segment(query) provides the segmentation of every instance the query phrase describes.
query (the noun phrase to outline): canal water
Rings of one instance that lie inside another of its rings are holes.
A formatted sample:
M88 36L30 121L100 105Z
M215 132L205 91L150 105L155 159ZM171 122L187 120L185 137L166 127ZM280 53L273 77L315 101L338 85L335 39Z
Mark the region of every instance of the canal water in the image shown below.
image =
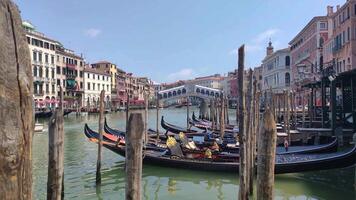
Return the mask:
M95 176L97 153L97 145L89 142L83 133L84 124L88 123L93 130L98 130L98 115L92 115L77 117L71 113L65 120L64 168L65 178L65 199L83 199L87 200L96 199L124 199L125 185L124 158L104 148L102 166L102 187L95 187ZM144 200L201 200L228 200L237 199L238 189L238 174L203 172L143 165L142 191ZM355 199L356 195L353 188L355 173L355 169L353 168L281 175L276 175L275 186L275 199L335 199L350 200ZM35 133L33 141L33 187L35 199L46 199L48 137L47 130L43 133ZM160 116L164 114L166 121L182 126L186 125L186 108L177 109L173 108L160 110ZM109 125L114 128L125 130L125 112L106 114ZM149 127L155 128L156 110L149 110ZM234 111L230 109L230 121L234 120Z

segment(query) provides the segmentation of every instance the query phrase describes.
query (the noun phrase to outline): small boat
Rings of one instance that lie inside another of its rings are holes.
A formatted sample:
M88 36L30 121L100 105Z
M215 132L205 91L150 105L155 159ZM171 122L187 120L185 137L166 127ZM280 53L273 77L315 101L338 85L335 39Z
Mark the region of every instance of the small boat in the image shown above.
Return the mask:
M161 126L168 131L174 133L179 134L180 132L187 133L197 133L198 135L198 131L194 130L190 130L185 128L179 127L172 124L168 123L164 121L164 117L162 115L161 122Z
M344 151L334 153L318 154L298 154L276 155L275 172L277 174L303 172L308 171L323 170L348 167L353 166L356 162L356 144L351 149ZM239 163L238 159L231 159L214 161L214 160L208 158L200 159L196 159L174 156L169 153L170 151L166 148L150 146L145 146L143 154L144 154L143 161L144 164L151 164L166 167L180 168L196 170L230 172L236 173L239 169ZM125 156L125 146L105 140L104 139L103 146L112 151L122 156ZM97 133L93 132L85 131L85 135L93 142L97 142L98 137Z
M204 119L197 119L193 111L192 118L193 119L189 119L189 123L193 126L198 128L202 130L208 130L217 131L217 132L221 130L219 129L221 128L217 127L213 130L212 129L212 122L208 120ZM236 127L232 125L225 125L225 129L224 131L228 133L237 133L238 131L237 127Z
M63 112L63 116L65 116L69 115L72 111L73 110L64 110Z
M34 132L43 132L44 126L44 124L39 123L35 123Z
M52 116L53 112L54 111L51 110L47 111L36 111L35 114L35 118L48 118Z

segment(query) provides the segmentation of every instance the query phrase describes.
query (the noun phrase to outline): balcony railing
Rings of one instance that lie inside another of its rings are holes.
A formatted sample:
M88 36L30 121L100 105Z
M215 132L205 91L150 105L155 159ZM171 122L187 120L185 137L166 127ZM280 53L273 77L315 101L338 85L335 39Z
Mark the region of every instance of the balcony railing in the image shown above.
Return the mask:
M66 74L66 78L69 79L75 79L77 76L74 74Z
M43 96L44 95L44 91L35 91L34 94L36 96Z

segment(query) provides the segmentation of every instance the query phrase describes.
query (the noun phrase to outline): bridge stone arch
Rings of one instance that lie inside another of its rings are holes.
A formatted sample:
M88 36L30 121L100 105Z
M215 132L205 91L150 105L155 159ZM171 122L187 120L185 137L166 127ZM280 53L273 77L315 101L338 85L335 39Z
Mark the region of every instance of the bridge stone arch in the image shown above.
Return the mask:
M182 98L190 96L193 97L198 97L204 99L209 99L220 98L223 94L222 90L216 89L211 88L198 85L184 85L164 90L158 92L158 97L160 101L164 101L173 99L178 98Z

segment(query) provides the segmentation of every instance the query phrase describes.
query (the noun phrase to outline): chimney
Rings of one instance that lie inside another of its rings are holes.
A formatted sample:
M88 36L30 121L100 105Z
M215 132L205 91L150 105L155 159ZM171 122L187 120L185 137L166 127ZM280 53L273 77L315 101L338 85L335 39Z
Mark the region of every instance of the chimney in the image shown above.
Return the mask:
M340 5L337 5L336 7L336 11L338 11L340 7Z
M333 13L333 6L327 6L327 16L331 16Z
M271 53L272 55L274 50L273 49L272 43L273 42L269 41L269 44L267 48L266 47L267 52L266 50L267 54L267 56L271 55Z

